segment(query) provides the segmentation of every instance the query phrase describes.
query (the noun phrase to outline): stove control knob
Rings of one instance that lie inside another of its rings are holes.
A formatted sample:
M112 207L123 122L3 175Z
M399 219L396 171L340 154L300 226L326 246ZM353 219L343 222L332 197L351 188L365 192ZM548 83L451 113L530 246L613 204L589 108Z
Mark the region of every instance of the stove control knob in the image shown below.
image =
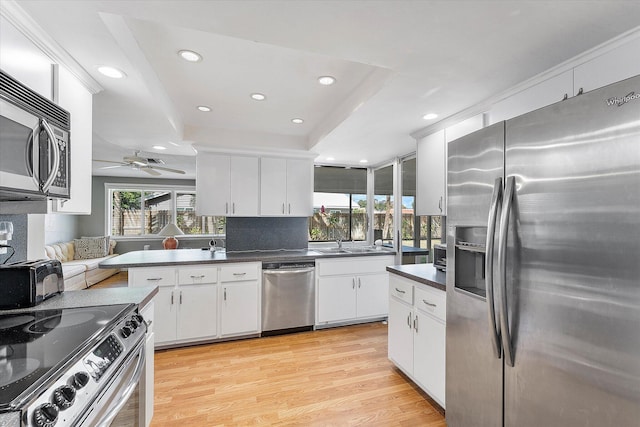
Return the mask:
M78 390L84 387L88 384L89 380L89 376L86 372L80 371L82 372L77 372L72 378L71 385L77 390Z
M74 388L68 385L63 385L55 390L53 394L53 399L54 403L58 406L60 410L65 410L72 406L75 400L76 392Z
M38 427L52 427L56 424L58 417L59 412L58 408L54 405L50 403L46 403L39 406L34 412L33 416L33 420L34 424Z
M133 331L132 330L129 326L123 326L125 327L121 328L121 336L124 338L126 338L130 336Z
M141 315L137 314L133 315L132 318L140 324L144 323L144 319Z
M137 321L136 320L132 318L133 319L128 321L124 324L129 327L133 330L136 330L139 325Z

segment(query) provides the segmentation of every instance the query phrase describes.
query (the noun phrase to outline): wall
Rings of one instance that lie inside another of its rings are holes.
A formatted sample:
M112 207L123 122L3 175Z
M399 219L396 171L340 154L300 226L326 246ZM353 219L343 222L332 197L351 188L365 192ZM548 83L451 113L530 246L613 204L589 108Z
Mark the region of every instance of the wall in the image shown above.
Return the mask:
M27 260L27 247L28 237L27 233L28 227L28 214L16 214L12 215L0 215L0 221L8 221L12 222L14 231L13 234L12 239L6 243L15 249L15 253L11 258L10 262ZM7 253L3 254L0 254L0 264L5 262L11 254L11 250L7 248Z
M46 246L53 243L70 241L81 236L79 235L78 224L80 216L65 214L48 214L44 216L44 239Z

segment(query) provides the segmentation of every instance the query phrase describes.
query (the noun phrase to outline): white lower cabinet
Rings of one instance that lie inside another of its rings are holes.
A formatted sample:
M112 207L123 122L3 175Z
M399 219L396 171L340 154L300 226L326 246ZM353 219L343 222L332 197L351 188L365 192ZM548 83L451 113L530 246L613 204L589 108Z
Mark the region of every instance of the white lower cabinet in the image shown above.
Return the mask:
M154 328L155 317L153 300L140 309L140 313L148 324L147 336L145 343L145 365L141 376L139 392L140 406L141 407L139 425L146 427L150 425L154 412L154 370L155 366L154 359L155 337Z
M221 292L220 311L220 331L222 337L255 334L260 332L261 288L260 290L261 263L251 263L226 264L220 267Z
M390 273L389 280L388 354L389 359L438 403L445 409L445 354L446 321L445 310L446 296L445 292Z
M335 323L343 324L352 321L360 321L388 316L388 295L387 290L388 276L385 266L393 264L393 256L366 256L364 257L353 257L322 259L316 260L316 326L323 326Z

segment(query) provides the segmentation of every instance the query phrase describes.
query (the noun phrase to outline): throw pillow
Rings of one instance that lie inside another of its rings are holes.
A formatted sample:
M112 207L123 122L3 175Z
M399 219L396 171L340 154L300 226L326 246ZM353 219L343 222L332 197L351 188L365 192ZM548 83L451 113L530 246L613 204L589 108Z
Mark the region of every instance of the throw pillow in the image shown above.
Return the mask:
M75 253L74 259L90 259L103 257L107 255L109 247L109 236L103 236L101 237L74 239Z

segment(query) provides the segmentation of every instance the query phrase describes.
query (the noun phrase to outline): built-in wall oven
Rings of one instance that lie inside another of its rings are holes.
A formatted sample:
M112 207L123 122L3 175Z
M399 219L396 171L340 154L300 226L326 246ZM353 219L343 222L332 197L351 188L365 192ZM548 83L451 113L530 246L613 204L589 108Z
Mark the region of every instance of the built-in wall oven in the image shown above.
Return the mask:
M68 199L70 195L70 113L22 84L0 69L0 201L16 201L41 200L49 198Z
M145 341L147 325L133 304L75 308L24 310L0 313L0 425L8 427L28 427L109 426L117 416L123 415L121 410L129 400L136 389L145 364ZM132 420L139 420L139 414L132 414ZM128 426L136 425L137 421L132 421Z

